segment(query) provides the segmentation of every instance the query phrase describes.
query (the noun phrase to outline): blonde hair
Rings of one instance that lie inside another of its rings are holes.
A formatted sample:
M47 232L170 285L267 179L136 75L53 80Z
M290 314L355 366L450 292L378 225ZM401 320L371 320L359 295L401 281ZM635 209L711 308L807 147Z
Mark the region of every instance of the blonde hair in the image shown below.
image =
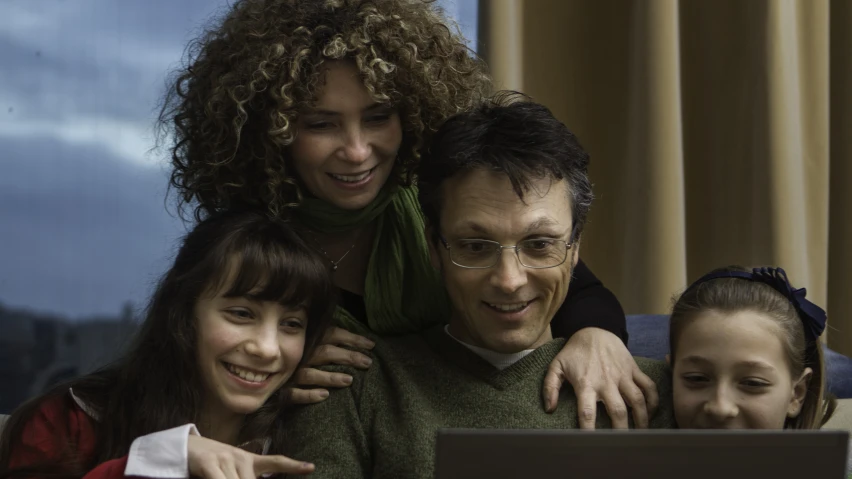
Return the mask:
M670 317L670 356L673 364L679 336L687 323L699 314L711 311L723 314L731 314L743 311L751 311L762 314L776 322L782 332L781 338L785 348L789 368L794 379L801 376L805 368L811 368L813 372L808 384L806 395L800 413L794 418L787 418L784 428L795 429L819 429L832 413L836 403L835 399L827 395L825 389L825 372L823 351L818 338L810 339L806 337L804 325L794 304L778 290L765 283L729 277L721 277L706 281L689 288L675 300ZM739 266L730 266L713 272L751 271Z
M180 212L190 206L197 220L222 208L259 207L278 216L300 201L301 193L288 161L287 147L294 139L299 111L311 104L324 80L322 64L328 60L346 60L355 65L367 90L377 102L392 104L400 114L403 136L393 180L407 185L419 160L419 148L446 118L477 105L490 91L491 83L484 63L468 48L458 29L451 29L439 9L426 0L238 0L221 19L189 45L186 65L176 71L159 117L160 134L173 133L174 144L170 148L172 168L170 185L177 193Z

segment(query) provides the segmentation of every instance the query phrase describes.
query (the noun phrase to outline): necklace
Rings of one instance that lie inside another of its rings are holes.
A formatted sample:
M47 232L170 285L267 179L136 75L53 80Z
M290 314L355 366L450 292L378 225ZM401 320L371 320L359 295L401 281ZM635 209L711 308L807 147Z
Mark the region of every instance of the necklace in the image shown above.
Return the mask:
M328 260L331 264L332 268L332 273L338 269L338 265L342 262L355 247L359 238L361 232L359 232L353 241L353 243L341 257L335 262L317 240L317 247L323 254Z

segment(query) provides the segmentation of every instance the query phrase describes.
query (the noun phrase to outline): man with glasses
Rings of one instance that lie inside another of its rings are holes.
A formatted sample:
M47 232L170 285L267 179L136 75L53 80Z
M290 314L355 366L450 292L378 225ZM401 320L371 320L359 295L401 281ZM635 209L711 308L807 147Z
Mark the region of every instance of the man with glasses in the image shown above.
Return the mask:
M577 401L570 387L562 390L556 411L547 414L537 398L548 366L564 344L564 339L553 339L549 323L566 296L578 256L579 240L593 196L587 174L588 156L575 137L546 107L505 95L473 111L450 118L435 135L418 172L419 199L425 216L433 263L440 271L453 307L447 324L414 336L379 340L372 353L375 361L369 371L346 370L355 377L352 387L333 392L325 402L296 411L286 429L291 440L286 453L317 465L313 477L425 477L433 476L435 435L439 428L577 428ZM650 427L671 427L670 381L663 363L637 358L640 368L657 383L661 403ZM597 427L610 427L607 415L599 409Z

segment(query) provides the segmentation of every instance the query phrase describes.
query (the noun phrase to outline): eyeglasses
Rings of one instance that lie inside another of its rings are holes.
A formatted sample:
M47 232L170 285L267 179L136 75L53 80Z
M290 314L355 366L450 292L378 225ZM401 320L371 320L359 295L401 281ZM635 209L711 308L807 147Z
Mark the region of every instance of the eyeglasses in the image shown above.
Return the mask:
M541 238L524 240L513 246L506 246L494 241L477 239L462 239L449 241L439 234L440 241L448 251L453 264L464 268L475 269L484 269L493 267L498 263L503 249L513 249L521 265L534 269L542 269L555 267L564 263L568 255L568 251L573 244L563 240Z

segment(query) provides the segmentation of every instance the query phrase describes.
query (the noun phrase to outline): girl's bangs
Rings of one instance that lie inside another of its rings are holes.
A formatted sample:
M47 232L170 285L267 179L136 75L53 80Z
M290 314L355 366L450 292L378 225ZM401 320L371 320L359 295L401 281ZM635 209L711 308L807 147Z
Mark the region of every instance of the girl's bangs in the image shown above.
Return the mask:
M229 255L228 268L237 270L225 271L223 278L233 278L230 284L220 285L225 288L224 297L248 297L256 300L277 302L289 308L303 307L308 309L313 305L320 305L328 302L332 294L330 277L324 263L319 262L315 255L308 255L290 245L278 243L279 244L249 244L237 251L232 251Z

